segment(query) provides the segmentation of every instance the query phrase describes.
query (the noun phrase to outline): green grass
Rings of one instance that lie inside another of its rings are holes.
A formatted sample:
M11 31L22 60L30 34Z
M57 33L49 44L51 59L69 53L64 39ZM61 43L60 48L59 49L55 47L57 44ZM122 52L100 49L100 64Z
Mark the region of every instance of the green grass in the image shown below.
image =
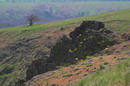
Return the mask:
M15 27L4 29L0 29L0 37L8 36L11 38L9 39L15 40L29 36L37 32L43 31L43 30L56 27L65 27L75 23L80 23L85 20L97 20L105 22L107 27L119 33L123 32L127 32L125 31L129 30L130 26L130 9L126 9L126 10L115 11L113 12L105 13L91 16L83 17L76 18L60 21L50 22L48 23L34 24L34 26L30 26L26 25L27 26L21 26Z
M69 26L75 23L80 23L85 20L97 20L102 21L106 23L106 27L107 27L116 32L119 33L125 32L129 30L130 26L130 9L126 9L126 10L117 11L113 12L105 13L102 14L85 17L82 17L60 21L52 22L48 23L34 24L34 26L31 26L31 27L27 25L25 26L21 26L4 29L0 29L0 37L7 37L11 38L7 41L13 41L26 37L30 36L38 32L44 31L44 30L56 27L58 28L65 27ZM130 62L130 61L125 62L127 63L118 64L120 65L114 68L112 68L107 72L98 72L96 73L92 76L86 79L85 79L78 83L79 86L83 86L80 84L86 84L86 83L91 86L106 86L106 84L118 83L119 82L123 84L128 84L128 82L129 78L125 76L128 76L130 74L128 70L128 62ZM24 69L21 64L25 62L23 62L15 61L19 63L12 63L12 65L4 65L0 67L0 71L1 70L5 67L9 67L11 69L17 65L18 65L17 69L16 69L15 68L11 74L6 74L2 76L0 76L0 83L4 81L2 80L6 80L10 82L6 84L8 84L16 80L18 80L13 76L18 76L17 78L18 78L22 75L24 77L25 72L20 72L25 70L21 70L23 69L22 68ZM67 76L72 76L72 74L68 74ZM109 80L111 81L107 82L104 80ZM22 69L18 71L18 68ZM94 82L95 85L93 85L93 80ZM1 66L3 64L1 63L0 63ZM110 76L110 77L108 76L109 74ZM3 82L6 83L6 82L7 81ZM15 59L18 60L20 59ZM19 67L20 65L21 67ZM16 72L14 71L16 70ZM104 81L102 81L103 79ZM105 78L107 79L104 79ZM99 84L101 85L98 85Z
M75 86L130 86L130 59L127 59L129 60L123 62L119 64L114 67L108 68L108 70L104 71L98 71L94 74L78 82L77 82Z

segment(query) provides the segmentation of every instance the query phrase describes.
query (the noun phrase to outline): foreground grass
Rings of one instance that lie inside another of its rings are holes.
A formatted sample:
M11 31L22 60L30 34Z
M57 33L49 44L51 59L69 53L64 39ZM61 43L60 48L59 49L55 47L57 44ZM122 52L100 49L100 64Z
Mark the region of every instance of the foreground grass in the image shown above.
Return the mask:
M15 40L23 38L31 35L37 32L43 31L43 30L56 27L60 28L61 27L65 27L75 23L80 23L85 20L97 20L105 22L108 28L110 28L110 29L115 31L119 33L124 32L128 30L129 30L130 26L130 9L126 9L126 10L117 11L106 13L101 14L97 15L90 16L84 17L82 17L71 19L61 21L57 21L48 23L34 24L36 25L29 27L31 26L25 25L27 26L21 26L15 27L4 29L0 29L0 37L5 37L9 36L11 40Z
M75 86L130 86L130 59L128 59L128 60L119 64L114 67L112 67L107 70L103 72L104 71L98 71L94 74L93 75L86 78L78 82Z

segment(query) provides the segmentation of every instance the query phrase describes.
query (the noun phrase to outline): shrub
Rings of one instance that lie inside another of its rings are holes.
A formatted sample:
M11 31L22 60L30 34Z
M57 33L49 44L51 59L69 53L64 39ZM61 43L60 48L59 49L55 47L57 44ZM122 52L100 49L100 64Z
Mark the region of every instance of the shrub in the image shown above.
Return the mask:
M106 62L105 61L104 65L108 65L110 63Z
M64 30L64 28L62 26L60 30Z
M102 70L106 68L102 63L100 66L100 70Z

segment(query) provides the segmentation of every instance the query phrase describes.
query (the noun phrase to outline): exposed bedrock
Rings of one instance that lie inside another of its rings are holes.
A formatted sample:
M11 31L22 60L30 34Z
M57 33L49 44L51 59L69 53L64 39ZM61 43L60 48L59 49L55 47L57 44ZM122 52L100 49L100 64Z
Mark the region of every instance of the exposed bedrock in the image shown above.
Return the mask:
M115 41L114 38L116 35L111 31L106 28L105 27L104 23L97 21L84 21L82 24L69 34L69 37L65 36L62 37L51 50L51 54L49 60L47 61L55 63L57 65L61 65L65 63L73 63L75 62L75 58L82 59L86 59L87 56L92 55L96 53L97 53L103 49L116 43L116 39Z

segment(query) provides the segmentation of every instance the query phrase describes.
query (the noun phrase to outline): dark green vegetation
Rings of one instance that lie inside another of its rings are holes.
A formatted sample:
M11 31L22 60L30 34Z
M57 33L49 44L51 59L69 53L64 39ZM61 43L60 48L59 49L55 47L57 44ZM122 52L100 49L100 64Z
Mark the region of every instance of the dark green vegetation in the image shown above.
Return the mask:
M34 53L39 53L35 51L38 49L39 50L45 50L45 48L43 45L37 46L35 46L34 41L32 44L28 44L27 40L23 40L27 37L29 37L38 32L40 32L46 29L57 27L61 28L62 27L66 27L71 25L75 23L80 23L84 20L98 20L102 21L106 23L107 27L114 31L118 33L122 33L128 31L130 27L130 9L126 9L128 10L114 11L116 12L105 13L97 15L87 17L83 17L77 18L61 21L47 23L41 24L35 24L35 25L31 27L27 26L22 26L5 29L0 29L0 37L1 39L7 37L8 37L8 40L3 42L5 43L4 44L10 45L4 50L6 51L2 51L2 49L0 49L0 85L2 86L6 86L15 82L19 79L21 79L25 77L25 74L27 66L30 64L33 59L42 58L42 56L37 56L35 57L36 54ZM13 44L15 41L16 43L16 44L22 46L23 47L19 47L19 46L17 48L13 47ZM22 51L30 51L28 52L20 52L19 49ZM17 41L20 39L22 39L22 41ZM11 43L13 43L12 44L8 44ZM41 51L40 53L42 53ZM5 58L2 58L3 57Z
M116 85L123 86L130 86L130 59L128 59L128 60L118 64L117 66L108 68L106 71L98 71L94 74L93 75L86 78L80 81L75 85L78 86L118 86Z

